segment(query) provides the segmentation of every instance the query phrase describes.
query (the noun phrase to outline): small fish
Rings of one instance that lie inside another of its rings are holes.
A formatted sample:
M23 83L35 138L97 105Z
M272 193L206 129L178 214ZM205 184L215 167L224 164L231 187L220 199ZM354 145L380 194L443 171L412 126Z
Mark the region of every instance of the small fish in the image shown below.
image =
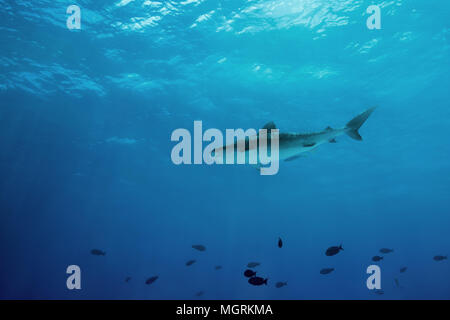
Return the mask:
M247 269L246 271L245 269L244 276L249 278L255 276L256 274L257 273L249 269Z
M442 261L447 259L447 256L437 255L438 256L434 256L433 259L436 261Z
M405 267L401 267L403 268L400 268L400 273L402 273L407 272L405 271L409 268Z
M192 245L192 248L195 249L199 251L205 251L206 249L206 247L202 245Z
M196 262L196 260L190 260L186 262L186 266L190 266Z
M131 279L131 277L127 277L125 280L125 282L129 282Z
M342 250L344 250L342 246L342 245L338 246L334 246L330 247L326 250L326 256L333 256L337 254Z
M92 249L91 252L92 255L103 256L107 255L105 254L107 253L103 251L98 249Z
M199 297L203 295L205 293L202 291L200 291L196 293L195 296Z
M263 284L267 285L267 283L268 279L264 279L260 277L256 277L256 276L251 278L247 281L251 284L255 286L259 286Z
M379 250L381 253L386 254L390 253L394 251L395 250L387 248L383 248Z
M149 285L156 281L159 277L158 276L154 276L149 278L145 281L145 284Z
M250 268L254 268L260 265L260 263L258 262L251 262L247 264L247 267Z
M383 260L383 257L379 256L374 256L373 258L372 256L372 261L377 262Z
M281 248L282 248L283 244L283 242L281 238L279 238L278 243L278 247Z
M213 268L216 270L218 270L222 269L222 266L220 265L218 265Z
M325 275L330 273L334 271L336 269L332 268L325 268L320 270L320 274Z
M399 280L396 278L394 278L394 281L397 287L401 286L399 284Z
M277 288L281 288L287 285L287 282L277 282L275 286Z

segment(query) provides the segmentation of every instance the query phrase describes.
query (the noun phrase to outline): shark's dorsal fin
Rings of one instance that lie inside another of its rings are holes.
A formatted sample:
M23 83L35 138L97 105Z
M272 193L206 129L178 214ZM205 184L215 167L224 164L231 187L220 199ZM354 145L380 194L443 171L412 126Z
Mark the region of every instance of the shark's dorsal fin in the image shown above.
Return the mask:
M325 128L325 131L329 131L333 130L333 128L329 126Z
M262 129L268 129L266 130L276 129L276 126L274 122L272 121L264 125Z

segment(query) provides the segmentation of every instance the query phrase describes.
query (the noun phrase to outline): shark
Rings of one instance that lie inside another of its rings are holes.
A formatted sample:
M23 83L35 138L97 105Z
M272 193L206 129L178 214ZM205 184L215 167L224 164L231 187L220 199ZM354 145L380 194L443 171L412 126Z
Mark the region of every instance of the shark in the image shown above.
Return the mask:
M362 126L372 113L376 107L371 107L355 117L351 120L343 127L338 128L326 127L323 131L311 133L279 133L279 160L290 161L300 158L306 153L312 151L321 145L327 143L335 143L337 142L336 138L345 134L351 138L358 141L363 141L362 137L359 132L360 127ZM275 122L271 122L262 127L268 130L276 129Z
M351 138L358 141L362 140L359 130L376 108L377 107L371 107L350 120L345 126L338 128L326 127L323 131L310 133L279 133L278 140L279 160L290 161L300 158L307 153L312 151L321 145L327 143L337 143L336 138L345 134ZM243 152L247 158L250 150L257 148L257 144L250 141L257 140L261 134L261 132L251 137L246 137L244 141L234 143L229 146L235 151L235 155ZM271 130L278 130L274 122L272 121L265 125L262 129L266 129L267 148L270 154L271 136ZM225 151L228 146L224 146L214 149L213 153L221 156L225 156ZM263 166L258 162L255 167L259 169Z

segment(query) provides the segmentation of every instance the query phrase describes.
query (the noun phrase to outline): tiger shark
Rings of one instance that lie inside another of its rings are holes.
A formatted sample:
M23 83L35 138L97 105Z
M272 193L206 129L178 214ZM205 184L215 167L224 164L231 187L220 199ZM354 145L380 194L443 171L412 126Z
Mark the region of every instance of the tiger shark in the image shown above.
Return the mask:
M336 138L342 135L346 134L354 140L361 141L362 137L359 133L360 128L372 113L376 107L372 107L350 120L344 127L338 128L327 127L323 131L311 133L280 133L274 122L269 122L256 134L252 136L247 136L239 141L214 149L211 154L217 159L218 156L223 161L226 154L225 150L231 150L235 151L233 157L241 155L247 158L252 151L256 151L257 147L256 141L259 137L260 144L262 136L267 142L268 155L273 152L273 147L278 145L278 156L276 160L292 161L301 157L306 153L315 149L319 146L325 143L336 143ZM276 145L273 140L275 132L279 142ZM256 167L259 169L264 168L258 160Z

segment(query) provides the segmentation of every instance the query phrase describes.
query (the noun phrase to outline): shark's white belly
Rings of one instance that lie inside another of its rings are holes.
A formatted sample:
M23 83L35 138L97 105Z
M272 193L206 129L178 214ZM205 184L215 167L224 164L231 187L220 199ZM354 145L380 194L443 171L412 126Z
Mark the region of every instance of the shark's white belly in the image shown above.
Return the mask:
M318 143L311 147L290 147L286 148L280 147L279 154L279 160L284 160L310 151L318 147L321 143Z
M292 157L298 156L304 153L309 152L315 149L322 144L327 143L331 140L343 134L346 131L342 129L338 129L331 132L318 135L315 140L308 143L314 143L314 146L308 146L302 145L302 143L295 145L290 144L287 146L280 145L279 150L279 160L284 160L288 159Z

